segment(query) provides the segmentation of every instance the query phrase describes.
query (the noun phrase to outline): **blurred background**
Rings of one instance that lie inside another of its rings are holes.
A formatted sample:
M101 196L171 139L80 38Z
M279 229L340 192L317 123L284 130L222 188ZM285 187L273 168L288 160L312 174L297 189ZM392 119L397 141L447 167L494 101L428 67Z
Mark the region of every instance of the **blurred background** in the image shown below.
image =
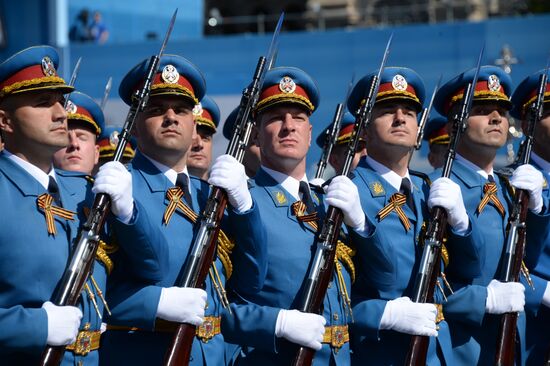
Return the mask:
M286 13L276 65L294 66L304 69L317 81L321 94L320 107L312 116L315 138L331 121L336 105L345 98L347 87L354 74L356 80L377 68L389 35L394 32L394 40L387 66L408 66L423 76L429 96L441 74L444 82L461 72L475 66L481 46L485 43L484 64L498 65L510 74L516 86L524 77L545 67L550 54L550 1L546 0L211 0L93 0L0 0L0 61L22 48L39 44L49 44L58 48L61 55L60 73L68 80L78 58L83 57L76 88L100 101L103 97L107 81L112 76L113 84L105 110L108 125L122 126L128 109L118 97L118 84L127 71L139 62L157 52L175 8L179 8L177 20L166 52L182 55L197 65L205 75L208 93L220 106L223 120L238 105L242 89L250 82L258 57L266 54L271 38L271 33L282 11ZM521 131L510 126L510 143L499 152L498 165L506 165L511 161L522 137ZM413 157L412 168L426 172L432 170L425 159L427 145ZM313 172L321 150L313 144L308 157L309 174ZM215 156L225 151L227 141L219 132L214 139Z

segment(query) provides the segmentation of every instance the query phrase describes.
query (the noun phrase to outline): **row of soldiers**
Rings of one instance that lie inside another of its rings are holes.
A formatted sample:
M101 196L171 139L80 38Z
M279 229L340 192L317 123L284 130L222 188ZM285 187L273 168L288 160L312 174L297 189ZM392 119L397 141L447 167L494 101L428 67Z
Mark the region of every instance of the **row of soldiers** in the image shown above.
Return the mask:
M314 365L404 364L412 335L429 336L427 365L485 365L493 363L500 315L517 311L516 364L542 365L550 338L545 329L549 322L550 291L549 240L550 108L546 108L535 137L531 162L501 175L493 169L497 150L506 143L509 113L524 121L536 94L538 73L525 79L512 95L510 76L494 66L481 66L466 130L457 145L457 157L449 179L436 170L429 179L408 169L418 130L418 116L426 100L422 77L407 67L384 67L370 120L355 155L352 174L311 185L306 175L306 158L312 139L311 116L319 105L319 91L312 77L294 66L269 69L253 112L255 127L242 164L230 155L222 155L210 166L212 136L219 123L220 110L206 94L206 83L199 69L180 55L162 55L146 108L139 113L133 132L137 152L127 150L128 166L110 160L96 169L100 149L96 142L105 126L101 108L87 95L74 91L57 73L58 55L52 47L38 45L19 52L0 64L0 128L5 145L0 157L0 193L3 203L0 222L0 353L5 364L36 364L45 346L65 346L64 365L161 365L178 323L197 325L190 361L193 365L289 365L299 345L316 350ZM61 306L51 303L76 237L97 193L107 193L113 202L94 266L77 306ZM223 188L228 198L215 258L203 289L177 286L197 233L197 224L212 186ZM297 311L316 245L315 237L329 205L342 210L344 224L336 250L335 267L319 314ZM423 235L433 207L443 207L449 219L442 266L432 304L410 301L423 247ZM528 238L525 264L532 272L519 282L498 281L508 219L515 188L529 193ZM337 168L353 130L354 114L365 102L365 93L377 71L360 79L350 92L345 119L330 161ZM475 70L468 70L445 83L436 94L434 107L442 116L454 116L463 98L465 86L474 79ZM129 71L120 84L119 95L128 106L144 83L149 63L145 59ZM102 148L107 153L114 145L114 135ZM550 102L550 84L546 84L545 103ZM231 122L225 122L224 133L231 134Z

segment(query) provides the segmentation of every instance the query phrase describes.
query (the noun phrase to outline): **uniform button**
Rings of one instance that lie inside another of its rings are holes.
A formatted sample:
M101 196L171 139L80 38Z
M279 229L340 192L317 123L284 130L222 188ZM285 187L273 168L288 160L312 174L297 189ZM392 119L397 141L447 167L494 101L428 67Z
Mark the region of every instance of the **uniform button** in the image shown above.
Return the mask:
M332 282L331 280L328 284L327 288L329 288L329 290L332 286Z
M333 316L333 320L336 321L340 318L339 317L338 313L334 313Z

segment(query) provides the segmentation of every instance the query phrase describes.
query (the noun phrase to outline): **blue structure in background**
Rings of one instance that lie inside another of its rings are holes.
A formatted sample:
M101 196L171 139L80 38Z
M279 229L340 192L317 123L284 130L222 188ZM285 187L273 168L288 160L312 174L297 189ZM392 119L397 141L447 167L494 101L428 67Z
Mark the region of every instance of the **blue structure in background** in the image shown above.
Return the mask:
M377 68L389 35L393 32L394 38L388 65L407 66L418 72L424 79L429 94L441 73L444 81L475 65L480 48L485 41L486 48L483 64L495 64L495 60L501 57L501 49L507 44L520 61L513 66L511 75L515 85L525 77L545 66L550 50L550 15L511 18L496 18L476 23L461 22L435 25L424 24L385 28L283 33L280 38L277 65L291 65L304 69L317 81L321 94L320 106L313 116L314 138L330 123L336 104L344 99L348 83L354 73L357 79ZM246 35L199 38L198 34L193 40L185 17L191 11L181 9L166 52L179 54L189 59L204 72L207 82L207 93L215 99L220 107L222 122L238 102L242 89L249 83L258 58L267 51L271 35L259 36ZM111 41L101 46L93 44L73 44L64 50L64 60L70 60L70 70L80 56L83 60L76 87L97 99L102 98L105 84L109 77L113 77L113 90L117 90L119 82L126 72L141 60L157 52L161 41L137 41L144 30L134 31L131 25L111 20L114 5L107 0L97 0L91 9L101 11L111 30ZM182 2L169 0L154 9L134 7L129 14L142 14L147 24L154 23L155 30L162 39L173 9ZM10 38L7 49L0 52L0 59L25 46L47 42L41 35L41 19L36 16L37 29L27 29L23 32L8 29ZM121 125L127 110L114 99L119 97L113 92L106 111L108 123ZM69 0L71 12L75 12L83 6L92 6L84 0ZM215 153L223 152L226 140L220 135L215 138ZM315 164L320 153L318 146L312 146L309 164ZM115 43L117 31L133 40L126 43ZM6 0L1 10L13 13L16 6ZM25 14L34 14L42 2L38 0L25 0L24 3L34 3L33 11ZM118 20L131 10L120 9ZM426 151L424 147L420 154L425 157Z

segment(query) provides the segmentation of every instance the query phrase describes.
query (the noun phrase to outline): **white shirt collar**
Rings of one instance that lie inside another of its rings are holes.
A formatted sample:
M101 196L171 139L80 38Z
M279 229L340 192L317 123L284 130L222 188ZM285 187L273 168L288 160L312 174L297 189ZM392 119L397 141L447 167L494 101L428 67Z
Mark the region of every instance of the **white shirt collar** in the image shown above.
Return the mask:
M297 200L300 200L299 189L299 185L301 181L308 183L307 177L304 173L304 177L300 180L294 178L285 174L266 167L262 164L261 168L267 172L268 174L289 193Z
M172 184L173 185L177 184L176 183L178 173L173 169L153 159L142 153L155 167L161 171ZM184 172L187 176L187 181L189 187L190 185L190 181L188 171L186 165L182 172L179 172L180 173Z
M393 187L398 191L400 190L402 181L403 178L407 178L411 184L412 188L412 182L410 177L408 169L404 177L402 177L398 174L384 165L376 161L370 156L366 156L367 163Z
M52 165L48 174L47 174L39 168L29 162L28 162L13 154L6 150L3 151L7 158L11 160L23 169L32 176L47 190L49 183L49 176L51 176L57 181L54 169Z
M488 179L489 174L494 176L494 172L492 168L490 172L488 174L487 172L468 160L463 157L459 154L457 152L456 156L456 160L460 161L462 163L472 170L476 171L476 172L484 178Z
M543 158L538 155L534 152L531 153L531 158L545 173L550 174L550 162L547 161Z

